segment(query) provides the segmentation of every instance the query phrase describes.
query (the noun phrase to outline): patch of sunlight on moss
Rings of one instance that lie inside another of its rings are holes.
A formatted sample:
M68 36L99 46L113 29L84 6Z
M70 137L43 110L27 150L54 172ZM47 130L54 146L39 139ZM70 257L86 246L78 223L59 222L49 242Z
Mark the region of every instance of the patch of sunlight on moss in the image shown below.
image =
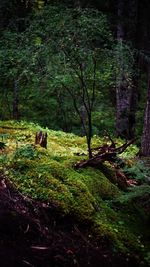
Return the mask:
M95 135L94 135L91 142L92 147L98 147L104 144L105 143L107 142L103 139L105 138L100 138L99 136Z
M87 187L80 179L80 175L76 171L64 168L59 162L52 160L44 163L43 159L32 160L26 159L19 159L12 164L13 168L11 172L11 180L16 184L17 188L25 194L29 195L34 198L44 200L55 202L57 206L62 212L67 213L73 214L80 218L80 220L84 220L90 218L95 212L95 207L96 203L95 199L89 191Z
M5 129L5 126L8 130L9 128L12 129L30 129L35 131L36 130L40 128L41 128L38 124L31 122L23 121L9 120L7 121L0 121L0 127L4 127Z
M74 156L74 154L81 153L87 153L86 144L84 144L84 149L80 147L79 146L79 145L74 146L74 143L77 141L75 140L74 141L74 142L70 142L69 138L67 141L67 143L62 137L61 141L61 143L59 139L51 139L49 136L48 141L48 150L51 154L56 155L70 156ZM75 136L74 138L75 139Z

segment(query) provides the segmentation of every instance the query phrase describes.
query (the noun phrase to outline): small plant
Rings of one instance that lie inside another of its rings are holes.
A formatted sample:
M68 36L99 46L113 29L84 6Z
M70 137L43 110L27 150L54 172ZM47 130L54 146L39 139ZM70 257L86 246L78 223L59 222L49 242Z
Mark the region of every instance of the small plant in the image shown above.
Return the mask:
M147 177L148 177L149 169L150 168L146 167L142 161L139 161L131 167L126 167L128 166L124 167L123 171L125 172L125 173L129 178L138 180L140 182L145 182Z
M135 200L142 199L143 197L143 201L141 202L141 206L142 205L147 202L148 204L149 200L150 192L150 188L149 186L144 184L145 185L141 185L134 188L134 187L130 189L131 190L127 193L125 193L120 196L113 201L113 203L120 203L122 205L129 205L130 202L135 203ZM148 196L148 202L146 199L144 202L144 196Z
M37 157L38 157L38 153L32 145L26 145L24 146L23 146L19 148L15 151L14 158L24 158L33 159Z
M8 162L8 159L6 154L2 154L1 156L0 154L0 164L2 164L2 165ZM1 170L1 166L0 168Z
M7 145L3 142L0 142L0 150L4 149L6 146Z

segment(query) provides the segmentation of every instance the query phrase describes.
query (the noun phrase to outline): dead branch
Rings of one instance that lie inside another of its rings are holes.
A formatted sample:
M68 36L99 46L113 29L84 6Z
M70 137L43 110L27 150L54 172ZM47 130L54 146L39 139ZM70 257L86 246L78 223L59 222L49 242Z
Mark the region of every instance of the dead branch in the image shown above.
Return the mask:
M118 155L119 154L123 153L127 147L134 143L135 139L133 139L120 146L116 148L116 144L108 134L107 135L111 141L111 145L105 144L102 146L94 148L91 150L98 152L93 157L87 160L83 160L79 162L76 163L74 167L77 169L81 168L90 167L101 169L102 165L105 161L107 161L113 166L115 178L111 179L111 177L108 178L114 183L117 184L120 189L125 190L129 186L128 179L121 169L120 168L124 163Z
M124 152L128 146L129 146L135 142L136 141L135 137L134 139L130 139L132 140L126 142L126 143L121 146L117 148L116 149L116 153L120 154Z
M113 147L115 146L115 142L111 139L112 141L111 145L105 144L102 146L95 148L91 149L98 152L97 153L97 154L90 159L81 161L75 164L75 168L77 169L87 167L87 166L94 167L98 166L98 164L105 162L103 161L108 161L111 163L117 162L119 159L120 158L116 155L123 153L127 147L131 145L135 140L136 139L133 139L127 142L119 147Z

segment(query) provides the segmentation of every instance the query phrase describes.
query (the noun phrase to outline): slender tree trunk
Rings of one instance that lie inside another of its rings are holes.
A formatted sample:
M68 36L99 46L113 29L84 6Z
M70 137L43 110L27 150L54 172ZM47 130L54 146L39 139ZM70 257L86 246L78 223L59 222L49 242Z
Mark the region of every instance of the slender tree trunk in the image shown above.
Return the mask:
M128 0L128 7L127 5L128 13L128 17L127 34L127 39L133 43L133 44L137 45L136 41L137 37L138 29L137 30L138 16L138 0Z
M140 77L136 76L138 77L134 76L136 77L132 77L132 85L130 98L129 113L129 119L128 117L129 125L129 139L133 139L135 136L135 132L136 116L137 107L138 97L138 78Z
M148 88L147 101L145 113L144 120L143 132L141 142L141 150L140 155L145 156L150 156L150 65L148 68Z
M6 85L3 89L3 92L1 102L1 114L0 116L1 120L5 120L5 119L13 117L12 116L12 109L11 109L8 97L7 87Z
M81 7L81 5L80 0L74 0L74 7L78 9L82 8Z
M92 123L91 112L92 112L91 110L89 115L88 113L88 133L87 138L88 150L89 158L92 158L91 141L92 137Z
M129 64L126 62L124 62L123 47L123 42L126 37L124 29L124 0L118 0L118 22L117 29L118 51L117 58L118 72L116 84L116 130L117 136L130 140L134 137L135 129L135 116L137 105L137 81L134 76L129 78L132 78L132 82L129 83L128 78L128 70L124 68L126 68L125 64ZM132 37L132 41L135 41L136 24L135 18L137 10L137 0L131 0L128 7L129 13L129 19L130 23L132 20L132 27L128 26L126 29L126 36L127 32L131 38L131 28L133 29Z
M135 137L135 133L136 115L138 99L138 93L139 75L138 66L139 61L139 57L137 56L133 65L133 69L131 79L132 86L131 87L131 92L129 106L129 139L133 139ZM128 6L129 22L127 36L128 34L127 39L131 42L134 47L138 48L137 32L138 12L138 0L128 0Z
M14 87L13 102L13 119L18 120L19 118L19 91L18 80L15 80L14 83Z
M128 138L129 132L128 126L129 124L128 118L129 104L129 93L125 83L124 68L123 49L124 29L123 23L124 5L124 1L122 0L118 0L118 15L117 34L118 46L117 61L118 69L116 85L116 128L117 136L124 137Z
M123 22L124 6L124 0L118 0L118 7L117 5L118 11L118 17L117 32L117 37L118 41L121 41L122 42L124 38L124 29Z

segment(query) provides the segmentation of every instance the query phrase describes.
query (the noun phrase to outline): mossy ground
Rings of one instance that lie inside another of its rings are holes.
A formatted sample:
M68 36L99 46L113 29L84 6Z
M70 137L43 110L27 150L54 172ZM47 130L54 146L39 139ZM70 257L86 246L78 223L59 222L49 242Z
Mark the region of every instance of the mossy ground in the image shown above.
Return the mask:
M86 141L84 137L77 136L47 129L42 129L38 126L31 123L10 121L8 122L0 122L0 141L4 142L6 146L0 153L0 168L4 175L8 177L9 181L23 194L38 200L53 203L62 216L69 214L77 218L77 220L88 224L91 228L91 235L94 234L103 242L108 242L113 252L117 251L123 253L128 257L133 255L137 257L141 263L145 261L147 266L150 264L148 250L149 250L148 241L150 238L150 233L148 223L148 216L141 204L137 202L138 196L137 191L143 192L139 189L132 189L133 193L128 192L124 193L104 175L102 171L89 168L77 170L73 169L73 164L82 159L87 157ZM48 131L48 145L47 150L38 146L34 147L35 132L41 130ZM92 145L97 146L107 141L94 136ZM126 157L137 152L136 146L132 146L132 149L123 154ZM150 187L146 184L145 191L150 195Z

